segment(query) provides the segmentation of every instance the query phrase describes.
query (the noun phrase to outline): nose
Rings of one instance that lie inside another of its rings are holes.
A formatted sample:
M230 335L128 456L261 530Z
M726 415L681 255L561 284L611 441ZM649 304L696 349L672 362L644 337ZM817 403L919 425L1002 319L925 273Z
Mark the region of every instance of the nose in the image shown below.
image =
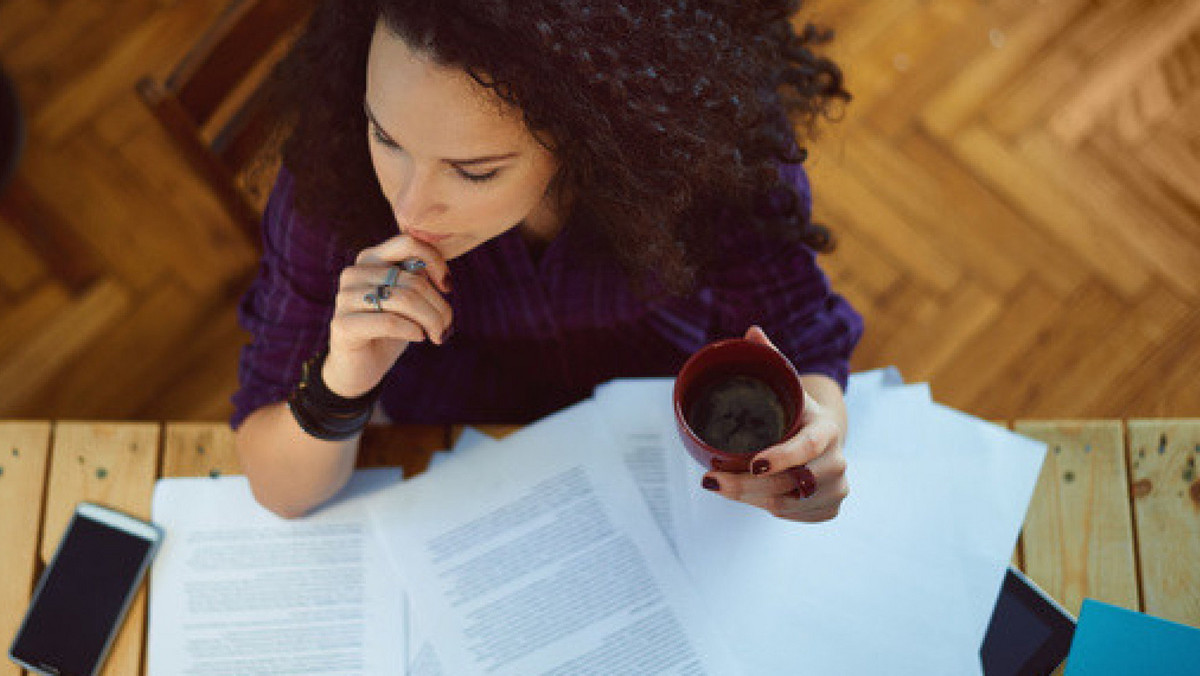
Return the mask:
M444 210L436 194L431 175L413 170L399 183L393 195L392 204L394 215L401 228L424 226L434 220L439 213Z

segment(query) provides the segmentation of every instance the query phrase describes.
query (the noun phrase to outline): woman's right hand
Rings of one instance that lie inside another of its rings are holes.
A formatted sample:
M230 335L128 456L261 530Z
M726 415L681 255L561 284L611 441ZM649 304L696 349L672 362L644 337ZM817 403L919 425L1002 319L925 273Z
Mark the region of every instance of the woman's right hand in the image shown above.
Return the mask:
M330 324L329 352L322 374L325 384L335 393L348 398L359 396L376 386L411 342L428 340L441 345L448 335L453 313L443 294L450 292L449 271L446 261L434 247L404 234L400 234L380 244L360 251L354 263L341 272L334 314ZM389 297L380 301L382 312L365 298L383 284L391 267L410 257L425 262L425 271L400 273Z

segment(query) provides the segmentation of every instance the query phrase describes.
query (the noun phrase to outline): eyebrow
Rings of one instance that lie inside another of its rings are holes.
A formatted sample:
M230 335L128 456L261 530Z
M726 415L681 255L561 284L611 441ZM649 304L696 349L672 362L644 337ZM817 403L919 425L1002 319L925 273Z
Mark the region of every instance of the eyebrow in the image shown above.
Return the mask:
M516 151L503 154L484 156L467 159L456 159L444 158L441 160L455 167L466 165L480 164L517 157L520 154ZM374 115L365 99L363 103L364 112L372 124L390 141L395 142L391 135L382 127Z

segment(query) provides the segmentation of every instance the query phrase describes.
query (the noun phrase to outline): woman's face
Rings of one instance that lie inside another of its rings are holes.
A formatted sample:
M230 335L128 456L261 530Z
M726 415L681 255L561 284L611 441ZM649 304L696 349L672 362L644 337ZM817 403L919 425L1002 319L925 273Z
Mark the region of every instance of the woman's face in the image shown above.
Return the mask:
M552 154L533 137L521 120L520 113L461 70L438 66L414 50L379 22L376 27L368 57L365 107L368 118L368 147L378 182L402 231L432 245L450 260L527 220L530 231L551 234L555 228L551 197L545 191L558 166Z

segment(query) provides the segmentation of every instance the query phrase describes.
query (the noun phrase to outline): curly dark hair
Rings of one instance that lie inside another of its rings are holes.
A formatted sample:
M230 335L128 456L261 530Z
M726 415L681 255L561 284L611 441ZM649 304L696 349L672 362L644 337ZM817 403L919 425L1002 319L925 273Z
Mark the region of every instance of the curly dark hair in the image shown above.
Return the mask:
M276 101L291 132L283 147L283 163L295 175L297 211L335 228L347 247L365 247L397 232L390 208L377 186L367 150L367 123L362 110L368 49L377 20L440 65L457 66L523 112L527 128L550 138L561 168L553 184L574 197L571 215L592 225L638 287L648 280L673 293L692 290L713 252L714 225L733 212L743 223L824 252L833 249L831 233L801 209L795 190L780 180L778 164L802 162L807 155L795 137L797 126L813 138L819 117L833 118L837 103L850 101L839 66L809 49L832 38L832 31L806 25L798 34L790 21L801 0L333 0L318 6L304 34L275 74Z

